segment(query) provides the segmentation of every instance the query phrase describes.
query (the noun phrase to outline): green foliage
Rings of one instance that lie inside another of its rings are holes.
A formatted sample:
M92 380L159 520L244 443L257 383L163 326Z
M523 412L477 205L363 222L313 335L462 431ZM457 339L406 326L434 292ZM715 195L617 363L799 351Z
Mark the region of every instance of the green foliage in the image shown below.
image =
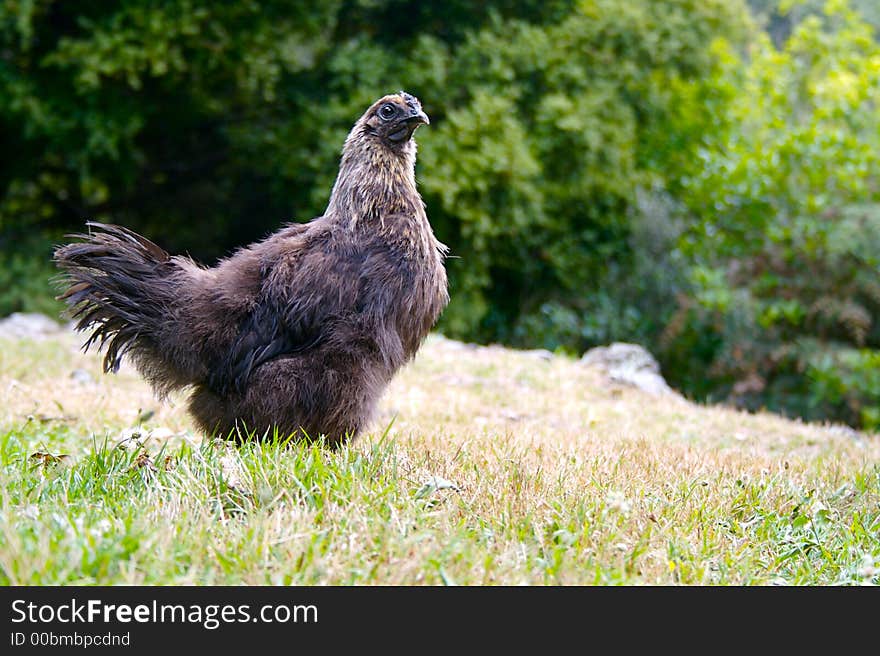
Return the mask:
M239 2L207 5L187 1L160 3L133 1L118 4L45 2L25 3L8 0L0 3L0 130L4 151L18 153L0 171L0 228L25 225L79 227L86 218L122 222L155 235L174 248L190 248L197 255L216 256L231 245L228 226L249 215L248 207L263 202L264 190L251 187L263 167L251 168L251 153L237 147L235 126L248 122L256 132L277 94L282 75L305 71L328 48L338 3ZM285 214L274 197L267 202L277 212L273 225ZM256 230L268 228L267 217L259 217Z
M589 326L604 288L631 265L631 218L638 188L651 186L698 145L701 119L680 111L682 97L692 93L715 60L706 45L724 33L736 38L745 18L739 5L722 2L621 2L601 0L578 5L563 20L547 25L495 20L469 37L448 64L445 88L460 90L445 121L424 138L422 182L433 220L452 241L453 252L463 258L450 263L455 300L444 316L444 328L452 335L527 344L539 323L550 327L545 342L579 349L593 344L600 333L616 332ZM599 323L615 326L622 317L608 317ZM675 134L676 142L668 145L661 135ZM569 317L561 326L553 327L563 314Z
M763 36L754 43L747 63L719 77L718 85L742 88L730 105L728 119L732 129L701 152L702 169L684 183L681 197L697 217L681 244L694 263L690 274L694 291L680 306L664 337L674 381L699 394L713 393L750 407L764 406L809 418L833 418L876 429L880 415L880 394L872 369L880 344L880 328L875 320L880 309L880 115L880 49L872 29L843 1L828 2L822 16L810 15L799 24L780 52ZM715 333L710 346L695 359L687 346L707 333Z
M0 249L0 317L16 312L39 312L52 316L58 316L62 305L54 300L55 291L51 281L57 272L51 264L51 244L41 240L32 240L18 243L15 249Z
M748 4L758 21L766 30L777 46L781 48L799 23L808 16L821 13L828 0L747 0ZM876 29L880 29L880 5L874 0L849 0L850 6L857 10L865 21Z

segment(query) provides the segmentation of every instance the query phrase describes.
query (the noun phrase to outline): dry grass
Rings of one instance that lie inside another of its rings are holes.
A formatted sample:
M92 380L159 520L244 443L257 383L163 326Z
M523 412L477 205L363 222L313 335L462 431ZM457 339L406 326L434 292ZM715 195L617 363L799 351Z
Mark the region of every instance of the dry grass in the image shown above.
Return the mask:
M160 404L131 368L103 377L97 356L79 354L77 341L67 334L39 342L0 343L0 429L4 485L0 515L0 579L10 583L267 583L660 584L877 583L880 552L880 438L843 428L789 421L770 414L749 415L721 407L702 407L677 397L656 397L615 384L571 359L464 345L434 335L388 390L374 429L339 454L305 446L253 445L237 451L199 438L186 415L181 397ZM130 440L124 450L112 446L130 433L140 417L143 448ZM30 457L37 452L70 455L60 465Z

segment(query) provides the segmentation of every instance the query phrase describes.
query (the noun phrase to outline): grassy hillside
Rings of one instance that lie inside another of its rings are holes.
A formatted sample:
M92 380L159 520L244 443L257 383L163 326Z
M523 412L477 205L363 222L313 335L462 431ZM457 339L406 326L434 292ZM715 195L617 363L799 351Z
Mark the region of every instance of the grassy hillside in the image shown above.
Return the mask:
M698 406L678 397L656 397L607 381L602 373L565 358L464 345L432 336L416 359L391 385L372 431L337 454L306 446L252 445L237 450L195 434L179 396L160 403L131 368L115 376L102 376L98 356L79 353L79 340L66 333L43 340L0 340L0 584L687 584L859 584L880 582L880 437L842 428L793 422L768 414L749 415L723 408Z

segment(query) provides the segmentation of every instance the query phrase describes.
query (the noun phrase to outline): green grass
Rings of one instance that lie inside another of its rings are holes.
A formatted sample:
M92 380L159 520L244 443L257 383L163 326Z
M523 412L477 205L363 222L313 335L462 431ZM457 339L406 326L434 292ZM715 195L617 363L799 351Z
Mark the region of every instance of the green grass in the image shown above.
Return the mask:
M875 436L661 399L610 386L594 372L562 358L547 362L499 349L467 350L434 338L388 392L381 420L369 434L335 453L314 445L271 443L236 448L195 435L179 403L159 405L133 438L130 419L143 412L145 388L133 372L102 378L79 394L63 372L73 367L97 367L97 357L79 355L62 340L18 344L0 359L0 389L8 391L5 417L0 417L0 584L513 584L852 585L880 583L880 446Z

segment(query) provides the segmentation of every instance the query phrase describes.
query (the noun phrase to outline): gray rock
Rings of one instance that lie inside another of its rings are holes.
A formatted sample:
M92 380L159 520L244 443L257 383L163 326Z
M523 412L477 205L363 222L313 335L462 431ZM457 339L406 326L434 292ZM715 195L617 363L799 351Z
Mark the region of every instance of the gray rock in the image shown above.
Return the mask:
M587 366L595 367L605 372L612 381L634 386L654 395L678 395L667 383L661 375L659 365L655 358L641 345L617 342L605 347L598 347L588 350L582 357L580 362Z
M93 375L88 371L82 368L78 368L71 371L70 378L81 385L86 386L91 386L96 384L97 382Z
M13 338L13 339L30 338L38 339L43 338L61 333L64 329L61 324L42 314L36 313L14 313L3 319L0 319L0 337Z

